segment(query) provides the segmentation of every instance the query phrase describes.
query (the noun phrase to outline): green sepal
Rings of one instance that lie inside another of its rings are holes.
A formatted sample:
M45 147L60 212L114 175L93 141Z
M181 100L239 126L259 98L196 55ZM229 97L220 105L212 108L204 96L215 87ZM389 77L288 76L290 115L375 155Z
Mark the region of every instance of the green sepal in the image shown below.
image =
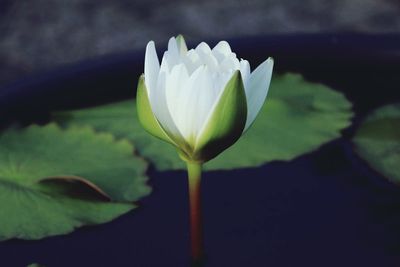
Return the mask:
M210 160L235 143L241 137L247 118L247 102L243 82L241 76L240 71L236 71L226 85L217 105L214 110L202 134L197 140L191 160L198 162L204 162Z
M143 73L139 79L138 83L136 100L138 117L141 124L145 130L154 136L171 144L175 145L174 141L169 137L163 129L154 115L151 107L147 91Z

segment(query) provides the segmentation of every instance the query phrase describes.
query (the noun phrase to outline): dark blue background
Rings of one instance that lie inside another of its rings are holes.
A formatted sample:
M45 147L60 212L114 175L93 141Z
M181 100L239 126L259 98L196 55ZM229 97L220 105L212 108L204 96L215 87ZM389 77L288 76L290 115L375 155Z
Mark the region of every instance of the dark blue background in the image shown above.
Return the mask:
M205 267L239 266L400 266L400 190L373 171L352 152L350 140L357 125L368 111L383 104L399 101L400 67L400 37L396 35L381 35L325 34L319 35L276 36L229 40L240 57L248 58L253 66L271 54L275 59L277 72L295 71L303 73L309 80L323 82L344 93L353 102L356 115L353 126L344 131L344 136L323 146L319 150L288 162L272 162L261 167L230 171L206 172L203 181L203 203L205 246L207 256ZM24 266L34 261L49 266L189 266L188 203L186 175L183 171L159 172L149 170L154 192L140 202L140 208L108 224L82 228L69 235L49 238L38 241L11 240L0 243L0 266ZM143 50L99 59L26 78L0 89L0 108L4 126L17 119L27 124L34 120L45 123L51 110L98 104L133 96L138 75L142 72Z

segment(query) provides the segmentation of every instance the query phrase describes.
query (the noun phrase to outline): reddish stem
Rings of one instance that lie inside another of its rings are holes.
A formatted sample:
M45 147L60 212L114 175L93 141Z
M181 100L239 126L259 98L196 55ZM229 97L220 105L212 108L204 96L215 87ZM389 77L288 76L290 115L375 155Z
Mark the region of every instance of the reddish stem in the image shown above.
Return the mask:
M201 201L200 191L201 177L201 164L197 163L188 163L187 164L189 180L189 190L190 212L190 223L191 245L191 249L192 259L195 264L199 263L203 256L203 245L202 234Z

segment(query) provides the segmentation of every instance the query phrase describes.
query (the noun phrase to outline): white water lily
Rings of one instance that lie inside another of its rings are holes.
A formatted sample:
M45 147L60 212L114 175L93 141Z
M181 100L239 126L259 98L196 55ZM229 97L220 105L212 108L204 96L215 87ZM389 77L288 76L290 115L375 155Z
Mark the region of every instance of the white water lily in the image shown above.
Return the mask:
M221 41L212 49L204 42L200 43L195 49L188 50L182 35L169 40L168 49L164 54L160 64L157 55L154 42L150 41L146 48L144 73L139 80L137 101L139 118L145 129L154 135L176 146L180 155L185 161L204 162L216 156L235 142L250 127L260 110L266 98L271 78L273 66L273 58L268 58L251 73L249 61L243 59L239 60L226 41Z
M188 50L182 35L169 40L168 49L164 54L160 65L155 48L154 42L150 41L146 47L144 75L140 76L137 93L137 108L139 120L145 129L153 135L174 145L177 149L180 156L186 163L188 171L188 177L190 208L190 226L192 255L193 263L200 262L203 256L202 239L200 188L202 164L211 159L236 142L254 121L266 98L272 74L273 61L270 57L251 72L249 62L243 59L239 60L226 41L221 41L212 50L206 43L202 42L194 49Z

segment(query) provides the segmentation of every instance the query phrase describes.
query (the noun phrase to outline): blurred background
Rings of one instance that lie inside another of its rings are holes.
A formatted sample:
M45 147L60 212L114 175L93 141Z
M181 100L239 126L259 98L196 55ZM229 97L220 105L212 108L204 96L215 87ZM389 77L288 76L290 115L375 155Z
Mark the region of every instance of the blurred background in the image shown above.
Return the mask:
M239 37L250 35L271 34L339 32L385 33L400 31L400 1L396 0L305 0L301 1L283 0L255 0L243 1L221 0L186 1L138 0L134 1L124 0L114 1L96 0L0 0L0 86L31 73L48 70L58 66L72 63L99 56L124 52L136 49L143 49L146 43L151 39L164 45L170 36L182 33L189 41L200 39Z

